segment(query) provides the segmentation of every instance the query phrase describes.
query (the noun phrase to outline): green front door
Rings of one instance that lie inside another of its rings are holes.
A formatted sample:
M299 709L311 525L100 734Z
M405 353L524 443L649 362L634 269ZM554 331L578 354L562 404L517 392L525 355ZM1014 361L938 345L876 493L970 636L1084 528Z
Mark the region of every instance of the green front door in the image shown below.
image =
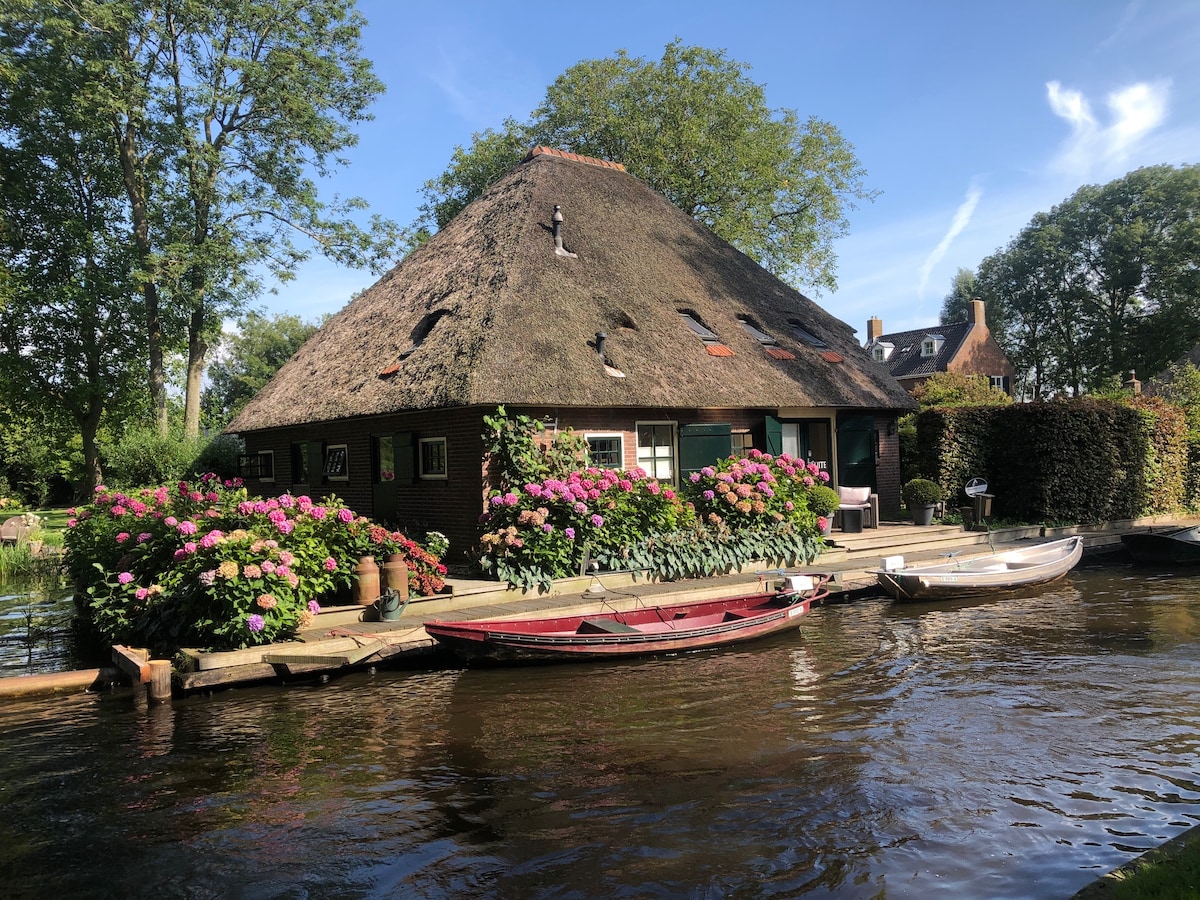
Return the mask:
M875 449L876 443L874 416L853 414L849 415L839 415L837 425L837 484L844 486L867 486L876 489Z

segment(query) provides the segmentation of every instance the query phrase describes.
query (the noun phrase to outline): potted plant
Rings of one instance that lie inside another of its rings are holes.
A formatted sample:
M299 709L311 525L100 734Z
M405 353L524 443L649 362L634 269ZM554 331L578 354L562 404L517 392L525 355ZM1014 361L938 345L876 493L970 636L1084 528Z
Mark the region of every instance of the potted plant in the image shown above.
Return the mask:
M906 483L901 490L901 497L905 505L911 513L914 523L918 525L928 525L932 523L934 506L943 499L943 494L939 485L932 481L925 479L917 478Z
M818 484L809 489L808 504L810 511L817 515L822 536L827 536L832 532L833 514L837 509L839 504L839 498L836 490L822 484Z

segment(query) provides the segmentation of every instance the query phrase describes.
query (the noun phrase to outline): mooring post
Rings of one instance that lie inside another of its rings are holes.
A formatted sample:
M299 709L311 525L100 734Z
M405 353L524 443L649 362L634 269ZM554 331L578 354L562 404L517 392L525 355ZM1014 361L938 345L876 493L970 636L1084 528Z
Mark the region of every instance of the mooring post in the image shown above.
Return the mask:
M170 660L149 660L150 678L148 684L148 690L150 699L158 701L170 701L172 694L172 665Z

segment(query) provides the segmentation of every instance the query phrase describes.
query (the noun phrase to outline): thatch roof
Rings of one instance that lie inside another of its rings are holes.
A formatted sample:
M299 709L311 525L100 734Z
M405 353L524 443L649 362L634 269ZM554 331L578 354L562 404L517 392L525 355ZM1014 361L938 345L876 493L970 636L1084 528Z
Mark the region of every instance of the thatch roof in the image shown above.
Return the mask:
M229 431L246 431L419 409L498 404L578 407L743 408L827 406L870 409L910 409L907 393L856 343L852 329L754 263L617 165L538 148L421 247L343 309L309 340L229 426ZM690 330L678 311L690 310L733 355L721 355ZM556 254L551 218L557 205L562 210L564 255ZM778 342L764 347L737 318L740 313ZM607 363L626 377L609 375L596 347L596 333L604 331ZM817 347L797 336L796 323L828 346Z

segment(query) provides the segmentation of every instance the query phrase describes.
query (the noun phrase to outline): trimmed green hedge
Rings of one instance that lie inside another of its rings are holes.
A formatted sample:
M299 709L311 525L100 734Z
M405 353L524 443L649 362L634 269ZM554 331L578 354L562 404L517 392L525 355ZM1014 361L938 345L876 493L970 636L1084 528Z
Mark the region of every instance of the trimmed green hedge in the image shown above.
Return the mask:
M949 504L967 503L963 488L971 476L985 477L994 496L992 511L997 517L1022 521L1095 522L1178 511L1189 503L1188 486L1197 482L1191 467L1185 420L1178 408L1149 398L1137 398L1128 403L1083 398L998 407L990 406L925 409L918 417L918 460L921 471L942 486Z

